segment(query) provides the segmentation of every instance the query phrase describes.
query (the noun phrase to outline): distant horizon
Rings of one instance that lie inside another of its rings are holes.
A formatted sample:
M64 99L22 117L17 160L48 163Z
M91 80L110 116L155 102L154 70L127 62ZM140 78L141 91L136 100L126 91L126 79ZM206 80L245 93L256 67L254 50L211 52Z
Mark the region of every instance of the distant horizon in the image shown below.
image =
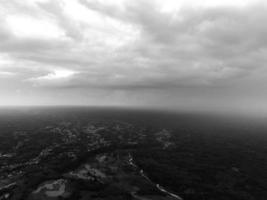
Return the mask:
M148 112L165 113L174 114L207 115L212 115L228 117L240 118L248 118L263 119L267 118L267 112L261 112L261 113L257 111L253 112L240 111L232 110L219 110L213 109L215 110L209 109L192 109L194 108L188 109L184 108L178 109L177 107L172 109L171 108L163 107L158 107L136 106L114 105L113 106L103 105L0 105L0 113L1 115L1 110L11 110L44 109L46 108L50 109L71 109L75 108L79 109L80 108L100 110L102 111L109 110L117 111L121 110L135 112L133 111L142 112Z

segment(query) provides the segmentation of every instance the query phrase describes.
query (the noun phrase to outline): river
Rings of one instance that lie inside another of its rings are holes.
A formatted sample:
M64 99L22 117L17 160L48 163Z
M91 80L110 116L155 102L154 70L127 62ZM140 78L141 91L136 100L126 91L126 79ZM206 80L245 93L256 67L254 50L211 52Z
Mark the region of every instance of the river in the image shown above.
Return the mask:
M153 182L148 176L146 176L143 169L141 169L134 163L133 158L131 154L129 154L129 161L130 165L137 169L139 169L139 172L142 177L143 177L158 188L158 190L159 190L164 193L178 200L183 200L183 198L182 198L178 195L170 192L165 189L165 188L158 184Z

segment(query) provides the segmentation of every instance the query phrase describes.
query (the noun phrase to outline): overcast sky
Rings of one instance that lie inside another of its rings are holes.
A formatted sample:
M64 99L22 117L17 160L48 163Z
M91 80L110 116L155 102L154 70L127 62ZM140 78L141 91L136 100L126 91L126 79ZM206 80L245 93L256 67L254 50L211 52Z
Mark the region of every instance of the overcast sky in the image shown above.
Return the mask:
M267 110L267 5L266 1L246 0L92 0L0 0L0 105L109 105L163 107L178 109L232 109L254 111Z

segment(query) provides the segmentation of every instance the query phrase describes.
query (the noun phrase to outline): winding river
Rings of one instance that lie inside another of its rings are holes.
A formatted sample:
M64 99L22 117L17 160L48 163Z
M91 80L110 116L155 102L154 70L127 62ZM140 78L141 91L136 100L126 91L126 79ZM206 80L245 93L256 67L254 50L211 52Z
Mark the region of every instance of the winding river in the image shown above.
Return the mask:
M165 189L160 185L155 183L147 176L145 174L143 169L140 169L139 172L142 177L143 177L158 188L158 190L159 190L164 193L178 200L184 200L181 197L175 194L170 192ZM134 163L133 158L131 154L129 154L129 164L135 168L139 169L139 167ZM134 193L133 195L135 195Z

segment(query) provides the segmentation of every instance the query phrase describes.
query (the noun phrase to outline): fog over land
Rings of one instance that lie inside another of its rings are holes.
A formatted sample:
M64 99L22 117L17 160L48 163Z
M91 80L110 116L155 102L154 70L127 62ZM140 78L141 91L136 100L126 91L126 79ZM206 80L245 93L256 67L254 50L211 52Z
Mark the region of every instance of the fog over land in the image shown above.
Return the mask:
M137 0L133 1L125 0L108 1L100 0L9 0L0 2L0 105L86 105L111 106L154 107L172 109L211 110L237 111L254 113L267 112L266 102L267 94L267 69L266 65L267 43L267 5L265 1L249 0L207 0L203 1L183 0Z

